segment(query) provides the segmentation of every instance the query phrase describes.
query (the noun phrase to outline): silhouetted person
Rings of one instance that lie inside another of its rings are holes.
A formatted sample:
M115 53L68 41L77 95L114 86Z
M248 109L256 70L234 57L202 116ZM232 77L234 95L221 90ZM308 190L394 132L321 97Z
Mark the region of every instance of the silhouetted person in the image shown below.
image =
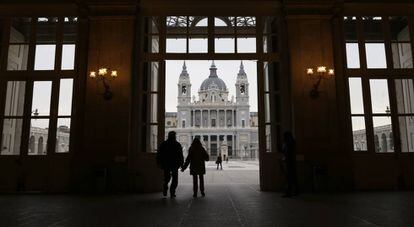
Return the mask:
M183 172L190 164L190 173L193 177L193 197L197 197L198 183L198 179L196 178L199 178L200 184L200 190L201 194L204 198L205 194L204 189L204 180L203 176L205 173L205 161L209 161L209 156L206 151L203 147L200 141L200 139L196 138L195 138L192 143L189 149L188 154L188 155L183 166L181 170Z
M297 173L296 166L296 153L295 151L296 143L291 132L288 131L283 134L283 143L282 152L283 154L286 167L286 172L285 170L286 176L287 185L286 192L284 196L285 197L290 197L293 195L297 195L298 193Z
M222 169L222 161L221 152L217 157L216 163L217 165L217 171L219 168L219 164L221 169Z
M172 181L170 187L170 195L172 198L177 196L174 194L178 184L178 170L183 164L183 157L182 148L181 144L176 141L176 132L172 131L168 133L168 139L161 143L157 153L157 163L160 167L160 168L164 170L164 176L163 195L166 196L168 189L168 183L172 177Z

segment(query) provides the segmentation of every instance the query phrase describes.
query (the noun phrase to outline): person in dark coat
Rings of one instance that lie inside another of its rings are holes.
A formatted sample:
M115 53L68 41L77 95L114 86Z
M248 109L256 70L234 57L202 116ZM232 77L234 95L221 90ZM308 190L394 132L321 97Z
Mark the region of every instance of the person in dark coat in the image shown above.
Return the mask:
M284 196L285 197L290 197L293 195L297 195L298 193L297 173L296 164L296 153L295 151L296 143L291 132L289 131L288 131L283 134L283 144L282 151L285 164L285 170L287 185L286 192Z
M172 198L176 197L175 193L178 183L178 170L183 164L184 159L181 144L176 141L176 132L172 131L168 133L168 139L161 143L156 156L158 165L164 172L163 196L167 196L168 187L168 183L172 177L172 181L170 187L170 195Z
M183 166L181 170L183 172L190 164L190 173L193 177L193 197L197 197L198 183L198 179L196 178L199 178L200 184L200 190L201 194L204 198L205 194L204 189L204 180L203 176L206 172L205 167L205 161L209 161L209 156L205 149L203 147L201 143L199 138L195 138L189 149L188 155Z
M217 171L219 168L219 164L222 171L222 160L221 153L219 153L219 155L217 157L216 161L217 167Z

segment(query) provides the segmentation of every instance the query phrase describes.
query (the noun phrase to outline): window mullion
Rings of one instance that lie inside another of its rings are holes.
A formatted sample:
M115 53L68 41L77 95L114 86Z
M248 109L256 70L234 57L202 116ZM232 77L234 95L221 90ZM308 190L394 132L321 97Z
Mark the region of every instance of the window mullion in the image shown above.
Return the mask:
M414 16L409 16L408 18L407 16L409 31L410 38L411 50L411 56L414 57ZM414 64L414 61L413 62Z
M365 117L366 138L367 142L367 148L368 152L373 153L375 153L374 136L373 124L372 111L370 92L370 89L369 80L365 74L361 79L362 84L363 96L364 109Z
M0 92L0 132L3 136L3 128L4 114L5 100L5 96L6 98L5 92ZM6 82L5 82L2 80L0 80L0 91L6 91ZM0 146L2 146L3 142L2 140L5 139L2 137L4 136L0 137ZM2 148L0 151L1 152Z
M208 29L208 54L213 54L215 51L215 45L214 41L215 37L214 38L215 34L214 27L215 26L214 21L214 17L210 16L208 18L208 25L207 23Z
M35 59L36 41L36 32L37 25L36 27L38 17L34 17L31 21L31 30L29 47L27 67L27 71L29 72L34 70Z
M51 103L49 121L49 128L47 146L47 155L49 156L54 154L55 153L55 149L57 130L57 122L59 95L60 79L56 79L52 81L52 82Z
M357 17L357 32L358 44L360 60L360 67L362 70L366 70L367 68L366 54L365 47L365 42L364 33L363 22L361 17Z
M385 53L386 55L387 69L394 69L394 66L392 53L390 29L389 18L385 16L383 17L382 18L382 25L384 36Z
M388 79L388 85L390 104L391 116L392 132L394 144L394 152L399 153L401 153L401 142L400 138L401 138L400 134L399 125L398 106L396 94L395 84L395 80L393 79Z
M24 106L23 121L21 139L20 152L20 156L24 157L28 155L28 146L30 134L31 117L32 111L31 106L32 108L33 87L33 83L34 83L33 79L27 79L26 82Z
M163 17L159 17L159 52L162 55L166 53L166 18L164 15ZM146 45L145 43L144 45Z
M158 82L157 100L158 102L157 104L158 108L157 107L158 115L157 113L158 121L157 119L158 126L157 133L158 133L157 137L158 137L157 141L157 145L159 145L161 141L165 140L164 139L165 129L165 76L165 61L161 61L160 63L159 61Z
M0 67L1 65L0 71L2 72L6 71L7 67L7 58L9 46L9 40L10 34L11 22L10 18L6 19L5 19L2 21L3 25L3 35L0 39L1 52L0 55Z
M55 46L56 44L55 55L54 73L55 72L57 73L61 71L62 56L63 40L63 23L64 18L59 16L56 31L56 41ZM60 75L57 76L60 77Z

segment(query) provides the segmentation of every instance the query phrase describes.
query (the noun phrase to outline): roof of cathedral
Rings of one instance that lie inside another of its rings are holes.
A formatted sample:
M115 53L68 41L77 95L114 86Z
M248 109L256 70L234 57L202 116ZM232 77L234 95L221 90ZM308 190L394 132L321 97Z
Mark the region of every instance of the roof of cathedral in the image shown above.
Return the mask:
M217 73L217 69L213 61L211 66L210 69L210 74L208 78L203 81L200 87L200 89L201 91L206 90L212 85L216 85L219 90L226 91L227 89L226 85L224 81L218 77Z

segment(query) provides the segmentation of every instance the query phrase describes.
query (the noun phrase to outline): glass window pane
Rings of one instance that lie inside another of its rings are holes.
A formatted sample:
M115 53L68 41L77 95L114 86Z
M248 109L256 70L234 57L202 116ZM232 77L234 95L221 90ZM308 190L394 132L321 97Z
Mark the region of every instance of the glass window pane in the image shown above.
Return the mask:
M413 68L413 63L411 45L410 43L393 43L391 44L393 60L394 68L398 69L401 68Z
M40 17L37 19L36 36L36 42L37 44L42 43L56 43L56 33L58 18L56 17Z
M51 91L52 86L52 82L50 81L35 81L33 87L33 91L32 106L31 111L32 109L32 116L48 116L50 113Z
M269 73L270 73L269 71L271 70L271 66L268 62L264 62L264 92L269 92Z
M380 17L362 17L364 28L364 37L366 42L381 42L384 40L382 18Z
M147 53L159 53L159 36L157 35L148 35L150 36L145 36L144 45L144 51Z
M410 36L408 22L407 17L389 17L389 20L391 32L391 39L393 42L410 41Z
M271 145L272 141L271 130L271 125L269 124L268 123L265 127L265 134L266 148L266 152L271 152Z
M159 73L159 66L158 62L151 62L151 72L150 79L151 87L151 91L154 92L158 91L158 87Z
M265 116L265 121L266 123L270 123L271 108L270 103L270 97L268 93L266 94L264 94L264 100L265 104L264 102Z
M178 36L174 37L167 37L166 44L166 52L169 53L186 53L186 44L187 40L186 40L185 36Z
M403 114L414 113L414 87L413 80L411 79L399 79L395 80L395 88L397 103L398 113Z
M204 38L199 37L195 38L195 36L192 36L193 38L190 37L189 42L189 53L207 53L208 51L208 40L206 36L201 36Z
M4 115L7 116L23 116L24 107L25 89L25 81L8 81L7 84L5 107Z
M195 22L195 24L196 22L195 27L207 27L208 25L208 18L206 17L204 18L200 17L196 17L197 20L194 20L193 23Z
M347 64L347 68L351 68L349 69L356 68L360 68L360 63L359 48L358 43L346 43L346 52Z
M56 45L36 45L35 58L35 65L34 69L37 70L52 70L54 69L55 61L55 57Z
M387 80L385 79L371 79L370 82L371 101L372 105L372 113L390 113L390 107L389 100L388 87Z
M157 152L158 148L158 126L156 125L151 125L150 128L149 142L150 144L150 152Z
M214 30L215 34L234 34L235 26L236 23L235 20L237 18L233 17L215 17L214 20L215 32Z
M12 18L10 33L9 43L26 43L30 42L31 24L31 18Z
M21 140L22 128L23 120L21 119L4 119L3 124L2 140L1 149L1 155L16 155L20 154L20 148Z
M151 97L150 103L151 107L150 105L150 121L151 123L155 123L158 122L157 119L158 107L157 109L158 105L157 107L158 104L157 99L157 94L151 94L150 99Z
M215 52L218 53L234 53L235 51L235 39L233 38L215 38Z
M366 151L367 149L366 130L365 121L364 117L352 117L352 125L353 141L354 147L353 145L355 151Z
M367 68L387 68L386 56L385 51L385 45L382 43L366 43L365 46L366 54Z
M263 52L266 53L273 53L278 52L278 46L279 48L278 40L278 36L274 34L273 35L269 35L264 37L264 43L263 41L264 48Z
M404 117L399 117L400 139L401 137L401 151L404 152L414 152L414 116L408 116Z
M73 79L61 79L60 82L59 100L58 113L59 116L66 115L64 116L69 116L71 115L72 105L73 83Z
M350 98L351 110L351 114L362 114L364 113L363 96L362 91L362 87L361 78L349 78L349 88Z
M62 56L61 69L64 70L72 70L74 69L75 57L75 53L76 45L74 44L63 44L62 49Z
M237 52L240 53L255 53L256 51L256 38L237 38Z
M238 17L236 18L237 22L237 27L255 27L256 25L256 17L249 16L245 16L243 17Z
M188 20L187 16L167 16L166 19L167 33L172 33L176 34L182 32L184 33L186 31L187 23L188 25ZM183 30L180 30L181 29Z
M56 143L55 152L58 153L65 153L69 152L70 138L70 133L71 119L69 118L58 118L57 125Z
M27 70L27 66L29 49L29 45L9 45L7 63L7 70Z
M63 29L63 42L66 43L76 43L77 39L77 22L78 18L76 17L66 17L64 18Z
M31 121L28 151L28 155L46 155L47 151L48 136L49 130L49 119L32 119Z
M391 117L373 117L374 135L374 139L375 151L378 152L394 152L393 134L392 131Z

